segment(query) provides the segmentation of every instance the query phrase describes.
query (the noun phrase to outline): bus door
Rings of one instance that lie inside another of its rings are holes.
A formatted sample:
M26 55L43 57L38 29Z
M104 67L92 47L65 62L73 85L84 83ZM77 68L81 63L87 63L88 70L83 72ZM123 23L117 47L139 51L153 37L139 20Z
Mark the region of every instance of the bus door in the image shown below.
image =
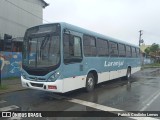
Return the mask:
M84 87L85 81L83 77L84 77L84 69L83 62L82 45L82 37L83 35L84 34L73 31L66 29L68 30L64 30L63 37L63 59L64 65L63 69L64 81L64 91L68 91L73 89L77 89L83 87Z

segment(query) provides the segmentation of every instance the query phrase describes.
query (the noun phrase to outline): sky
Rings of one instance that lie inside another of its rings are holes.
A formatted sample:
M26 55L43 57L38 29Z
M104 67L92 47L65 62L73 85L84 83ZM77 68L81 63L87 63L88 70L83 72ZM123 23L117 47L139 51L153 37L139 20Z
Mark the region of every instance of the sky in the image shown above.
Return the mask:
M160 6L160 0L44 0L50 5L44 9L43 12L44 23L65 22L84 28L104 35L108 36L137 45L139 44L139 32L141 29L143 34L142 37L143 40L146 45L150 45L154 43L160 44L160 9L159 4Z

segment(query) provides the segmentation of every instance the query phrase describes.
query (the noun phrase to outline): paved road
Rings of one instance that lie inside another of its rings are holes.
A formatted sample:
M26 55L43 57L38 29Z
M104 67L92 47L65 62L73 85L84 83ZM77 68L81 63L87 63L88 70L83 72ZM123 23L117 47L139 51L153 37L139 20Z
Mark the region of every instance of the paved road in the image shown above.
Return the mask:
M69 117L65 118L61 117L57 118L42 118L38 120L53 120L51 119L60 120L67 119L80 120L84 119L91 120L95 119L96 120L100 119L105 120L107 117L98 117L95 113L106 111L110 111L111 114L113 110L118 112L127 113L127 111L160 111L160 69L146 69L133 75L130 83L122 79L118 79L106 82L97 86L93 93L86 93L83 89L74 91L66 94L55 94L41 91L31 90L27 90L10 93L4 94L0 96L0 111L8 111L12 110L19 111L92 111L90 115L97 116L93 118L89 117L84 117L86 118L76 116L76 112L67 112L75 117ZM135 119L140 120L145 118L143 117L133 117L129 116L127 117L120 117L118 118L114 117L112 118L108 117L107 119L116 119L114 120L120 119L124 120L125 119ZM149 120L153 119L155 120L160 118L151 116L152 117L146 117L145 120L147 119ZM83 116L86 114L85 112L81 113L77 113ZM15 119L28 119L26 118L21 118L19 117ZM15 118L5 118L11 120ZM97 111L99 112L92 112ZM98 114L101 115L103 114Z

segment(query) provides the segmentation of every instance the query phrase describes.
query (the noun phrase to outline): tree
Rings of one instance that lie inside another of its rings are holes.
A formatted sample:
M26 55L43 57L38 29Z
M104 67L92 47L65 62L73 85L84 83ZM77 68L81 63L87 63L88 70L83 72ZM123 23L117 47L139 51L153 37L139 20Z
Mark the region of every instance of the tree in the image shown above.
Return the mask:
M154 43L149 47L148 47L144 50L147 55L148 53L148 55L152 53L152 55L155 54L156 56L156 54L160 49L159 44Z
M153 43L150 48L150 52L158 52L159 50L160 49L158 44L154 43Z
M148 55L149 55L150 51L150 47L148 47L143 51Z

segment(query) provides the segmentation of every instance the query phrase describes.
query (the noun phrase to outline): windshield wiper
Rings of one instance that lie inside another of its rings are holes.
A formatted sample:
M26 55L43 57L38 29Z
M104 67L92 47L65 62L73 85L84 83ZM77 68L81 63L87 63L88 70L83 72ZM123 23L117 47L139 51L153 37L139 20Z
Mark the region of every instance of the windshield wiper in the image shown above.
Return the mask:
M44 48L46 45L49 39L49 35L46 35L46 36L42 42L40 49L44 49Z

